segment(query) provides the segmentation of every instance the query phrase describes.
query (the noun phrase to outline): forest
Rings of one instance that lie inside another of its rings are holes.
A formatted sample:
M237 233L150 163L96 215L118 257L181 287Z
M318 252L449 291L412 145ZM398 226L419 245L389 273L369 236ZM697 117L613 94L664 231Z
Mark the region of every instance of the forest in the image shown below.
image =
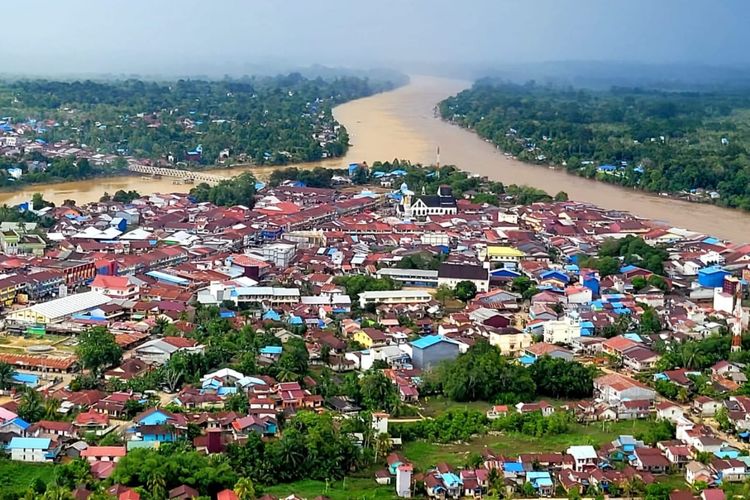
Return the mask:
M476 81L473 87L441 102L439 108L442 117L460 126L471 129L506 152L531 163L561 165L574 174L647 191L668 193L694 200L750 210L750 161L746 147L750 134L750 97L747 92L737 90L694 92L669 92L653 89L615 87L601 91L543 86L531 81L522 85L506 83L490 79Z
M0 107L3 111L3 122L48 143L67 140L100 153L135 156L141 158L162 159L172 156L174 160L208 165L214 163L226 149L233 158L239 158L259 164L279 165L297 161L311 161L343 155L349 145L346 130L334 120L331 110L335 105L391 88L393 84L352 77L306 79L298 73L273 77L257 77L220 81L182 80L171 82L153 82L134 80L100 82L78 81L21 80L0 83Z

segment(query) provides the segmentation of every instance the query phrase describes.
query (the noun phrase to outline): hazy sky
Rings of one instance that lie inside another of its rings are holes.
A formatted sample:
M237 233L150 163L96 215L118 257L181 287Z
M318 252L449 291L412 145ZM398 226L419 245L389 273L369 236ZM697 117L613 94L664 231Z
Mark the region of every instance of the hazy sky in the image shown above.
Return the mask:
M25 0L3 3L0 73L45 73L243 74L260 65L286 66L320 64L357 67L390 66L407 69L415 63L511 63L568 60L622 60L648 62L698 62L714 64L749 64L747 22L750 18L750 0L200 0Z

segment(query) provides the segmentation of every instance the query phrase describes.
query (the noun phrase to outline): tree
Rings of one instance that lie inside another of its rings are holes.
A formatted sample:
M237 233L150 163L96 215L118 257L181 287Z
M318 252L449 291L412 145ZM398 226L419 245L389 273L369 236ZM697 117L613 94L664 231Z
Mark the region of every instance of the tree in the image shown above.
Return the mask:
M477 292L477 288L474 282L469 280L465 280L457 283L454 291L456 298L464 302L467 302L471 300L476 296Z
M563 191L559 191L554 197L554 201L559 202L564 202L569 200L568 194Z
M234 492L237 496L239 500L254 500L256 495L255 488L253 482L248 478L243 477L238 480L234 487Z
M661 329L661 323L657 312L654 308L650 307L646 307L640 318L640 330L642 333L649 334L658 333Z
M718 409L714 417L714 418L719 425L721 430L726 432L734 430L734 426L728 416L727 408L723 406Z
M592 369L577 362L565 360L544 355L529 367L532 378L536 384L538 394L543 394L555 398L582 398L591 397L593 390L593 373Z
M398 405L399 399L396 387L380 370L369 370L360 380L360 387L362 402L366 408L375 411L382 411L393 412Z
M79 337L76 352L83 368L91 370L95 377L100 377L103 369L120 363L122 356L122 350L116 341L114 335L109 332L105 327L93 327L83 332Z
M283 347L282 353L276 365L279 375L284 374L284 377L290 380L298 380L308 373L309 354L304 341L298 338L291 338Z
M155 469L150 472L146 486L147 489L153 498L164 498L167 492L166 479L164 474L161 469Z
M28 422L35 422L43 418L45 411L41 394L30 388L26 388L24 391L17 408L17 414L24 420Z
M449 286L445 284L441 284L436 290L435 295L435 299L439 301L444 306L447 301L454 299L454 290Z
M518 293L523 294L530 288L533 286L532 280L526 276L520 276L515 278L511 282L511 291Z
M42 193L34 193L32 196L32 206L33 210L37 211L51 205L51 204L44 199Z
M10 388L13 382L13 377L15 374L15 370L13 366L5 362L0 362L0 389L6 390Z
M647 278L645 278L641 276L635 276L631 281L631 283L635 291L639 291L646 287L648 283L646 279Z
M505 403L513 403L523 400L530 400L534 398L536 386L528 371L523 367L511 362L501 354L498 348L481 339L454 361L450 361L438 366L429 377L437 379L437 383L445 396L456 401L471 401L480 400Z

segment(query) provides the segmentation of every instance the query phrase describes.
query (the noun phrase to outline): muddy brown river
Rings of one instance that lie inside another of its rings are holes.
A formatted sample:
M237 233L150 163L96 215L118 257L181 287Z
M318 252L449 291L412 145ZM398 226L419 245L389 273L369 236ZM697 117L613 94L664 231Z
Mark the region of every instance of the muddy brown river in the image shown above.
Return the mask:
M582 178L545 167L526 164L505 156L493 146L471 133L435 118L434 107L443 98L470 86L470 82L436 77L413 76L409 84L393 91L346 103L334 109L336 119L347 127L352 145L344 158L297 166L301 168L312 168L318 166L342 168L351 162L402 159L428 164L436 161L436 151L439 145L442 164L454 164L465 170L510 184L527 184L554 193L565 190L572 200L590 202L606 208L625 210L637 215L739 242L750 240L750 214L708 205L695 204L630 190ZM68 198L83 203L97 200L105 190L111 194L119 189L136 190L141 193L186 191L190 186L174 185L170 178L145 180L135 175L65 183L32 185L16 192L0 192L0 202L15 203L30 199L33 192L41 192L46 199L59 203ZM228 176L250 169L262 180L276 167L237 167L230 169L213 169L209 173Z

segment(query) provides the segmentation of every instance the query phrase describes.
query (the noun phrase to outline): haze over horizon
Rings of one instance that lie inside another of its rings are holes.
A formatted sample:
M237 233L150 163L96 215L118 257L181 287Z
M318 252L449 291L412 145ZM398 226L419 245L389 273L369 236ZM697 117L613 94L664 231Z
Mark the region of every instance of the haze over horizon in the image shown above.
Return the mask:
M554 61L620 61L653 64L681 63L743 67L750 65L750 53L744 50L750 38L744 24L750 16L750 3L739 0L716 2L696 0L632 0L624 3L611 0L476 0L458 4L453 0L383 0L372 2L290 0L282 2L228 0L210 3L196 0L132 0L127 2L72 0L30 0L3 5L5 42L0 46L3 73L24 75L123 74L238 76L316 64L360 68L387 67L401 70L434 72L447 68L476 68Z

